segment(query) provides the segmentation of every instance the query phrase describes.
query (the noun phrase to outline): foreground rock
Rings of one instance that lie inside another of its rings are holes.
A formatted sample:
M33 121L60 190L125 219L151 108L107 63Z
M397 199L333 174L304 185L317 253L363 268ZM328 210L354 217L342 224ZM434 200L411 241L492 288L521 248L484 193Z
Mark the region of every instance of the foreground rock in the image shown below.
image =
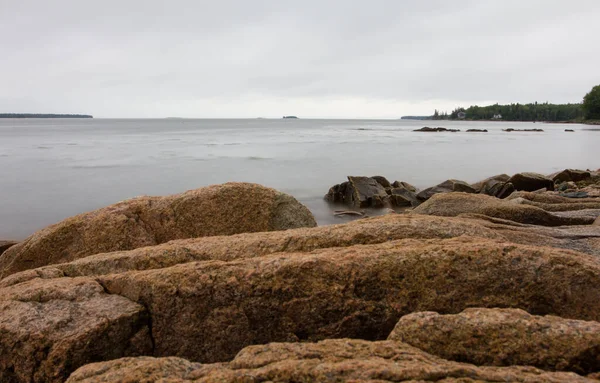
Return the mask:
M594 257L570 251L526 246L477 238L387 241L387 230L382 230L379 244L321 249L306 253L282 252L259 257L222 261L189 262L145 271L125 271L86 277L68 278L57 268L47 267L35 277L31 275L20 281L12 276L12 283L0 288L0 300L4 306L0 313L0 333L5 335L0 361L13 376L48 374L20 367L23 356L41 347L35 358L41 366L57 365L62 374L68 375L70 366L47 356L44 350L77 349L78 361L104 357L92 345L111 351L110 358L132 355L144 350L147 356L178 356L205 363L228 361L247 345L286 341L311 341L344 337L377 340L387 338L401 316L418 311L457 313L471 306L521 308L535 314L552 314L575 319L600 320L600 261ZM80 292L82 283L102 298L122 299L122 303L111 305L109 315L98 312L77 311L78 306L101 310L110 304L100 304ZM238 237L223 238L220 243L222 254L234 247ZM96 328L94 320L101 321L102 327L91 334L115 331L119 335L100 337L86 333ZM23 320L22 304L30 305L38 313L29 320ZM72 314L72 319L53 321L59 309ZM147 351L147 333L143 331L146 325L150 327L151 351ZM244 236L279 235L283 233L257 233ZM187 249L180 247L176 253L185 253ZM259 246L269 246L268 240ZM246 256L254 256L251 249Z
M72 370L84 364L127 356L146 355L153 353L149 327L149 318L142 306L123 297L106 293L100 284L90 279L59 278L51 280L37 280L12 288L0 289L0 382L63 382Z
M468 309L458 314L452 315L443 315L433 312L415 313L402 317L388 339L406 342L422 350L446 359L482 365L508 366L513 365L530 365L547 370L570 371L585 375L600 371L600 322L570 320L552 316L533 316L524 311L516 309Z
M411 214L421 214L441 216L457 216L463 214L477 214L527 224L547 226L576 225L590 225L594 219L587 216L561 216L555 215L539 207L519 203L520 201L514 200L508 201L485 195L479 194L455 193L446 193L436 195L413 210Z
M425 201L432 197L433 195L441 193L459 192L470 193L476 193L476 190L472 186L467 183L463 181L451 179L442 183L430 188L424 189L415 196L421 201Z
M256 184L240 183L227 183L203 188L165 197L140 197L115 204L98 210L72 217L42 230L7 250L0 258L0 278L16 272L54 263L66 262L94 254L112 251L133 249L163 243L174 239L278 230L302 227L315 227L316 223L310 211L291 196Z
M340 382L346 381L359 382L398 382L402 381L421 382L429 381L449 382L593 382L574 373L548 372L529 367L478 367L473 365L448 361L431 355L401 342L387 341L374 342L346 339L337 339L313 343L274 343L262 346L254 346L243 349L231 363L212 365L201 365L177 358L129 358L89 365L78 370L69 378L68 383L100 383L115 382L130 383L143 381L152 382L163 379L170 382Z
M0 255L1 255L7 250L11 247L17 244L17 242L13 241L6 241L0 240Z
M514 186L515 190L522 191L535 191L541 189L545 189L550 191L554 190L554 182L552 179L541 174L529 172L523 173L518 173L512 176L507 182L511 183Z

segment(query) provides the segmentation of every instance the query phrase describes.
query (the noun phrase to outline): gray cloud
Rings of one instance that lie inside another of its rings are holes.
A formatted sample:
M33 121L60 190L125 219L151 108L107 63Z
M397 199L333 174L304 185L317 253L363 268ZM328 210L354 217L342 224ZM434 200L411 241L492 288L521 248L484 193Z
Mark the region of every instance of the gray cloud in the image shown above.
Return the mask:
M578 102L592 86L600 83L598 44L600 4L597 0L461 1L218 1L105 1L55 0L51 2L0 0L0 80L0 108L7 112L88 112L100 117L248 117L290 114L318 117L397 117L404 114L430 113L433 108L450 110L453 106L492 102L531 101Z

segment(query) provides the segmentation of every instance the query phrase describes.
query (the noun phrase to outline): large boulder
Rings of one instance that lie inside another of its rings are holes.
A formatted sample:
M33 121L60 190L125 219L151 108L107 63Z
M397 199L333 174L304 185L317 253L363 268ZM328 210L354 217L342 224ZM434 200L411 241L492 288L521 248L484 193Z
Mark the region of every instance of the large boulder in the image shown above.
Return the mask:
M512 200L508 201L481 194L453 193L437 194L413 210L411 214L421 214L441 216L457 216L463 214L480 214L486 216L527 224L550 226L573 225L581 225L590 224L594 221L587 216L581 217L567 217L555 215L539 207L519 203L521 200Z
M377 208L386 207L390 205L390 199L386 190L382 184L375 179L370 177L356 176L348 176L348 181L337 185L333 186L325 197L326 201L337 203L343 203L351 207L362 208L370 207Z
M446 359L482 365L508 366L513 365L528 365L547 370L570 371L585 375L591 373L600 371L600 323L591 321L570 320L554 316L535 316L518 309L489 309L475 308L466 310L458 314L443 315L433 312L413 313L402 317L388 338L408 343L422 350Z
M17 244L19 242L13 241L6 241L0 240L0 255L1 255L7 250L11 247Z
M417 194L417 198L422 201L425 201L432 197L433 195L441 193L459 192L470 193L475 193L477 192L472 186L465 182L458 180L450 179L438 185L423 190Z
M256 184L242 183L228 183L193 190L180 194L164 197L141 197L125 201L97 210L72 217L39 231L20 243L8 249L0 258L0 278L16 272L45 265L69 261L99 253L132 249L160 244L175 239L254 232L281 230L302 227L313 227L317 225L310 211L291 196Z
M521 191L535 191L541 189L545 189L550 191L554 190L554 181L550 178L538 173L528 172L518 173L512 176L507 182L509 182L514 186L515 190Z
M529 367L502 367L478 366L444 360L401 342L391 341L368 342L363 340L343 339L333 339L314 343L275 343L244 348L230 363L210 365L204 365L177 358L127 358L84 366L71 375L67 383L100 383L115 382L128 383L166 381L175 383L192 382L345 382L457 382L524 382L533 383L594 382L575 373L549 372Z
M415 192L409 190L404 187L395 187L390 190L390 198L392 205L400 207L417 206L422 202L418 200Z
M471 185L476 191L476 192L481 193L483 188L487 182L491 180L503 182L507 182L509 178L511 177L506 174L500 174L485 179Z
M162 268L140 271L128 271L78 278L67 277L58 269L52 274L49 267L35 277L0 288L0 300L5 305L0 312L0 334L7 334L7 344L0 354L0 364L13 367L10 373L30 376L38 372L19 368L22 356L35 349L43 338L43 350L60 349L74 339L81 344L96 345L112 352L110 358L134 354L147 344L143 325L148 325L153 349L145 355L178 356L205 363L231 360L244 346L286 341L316 341L328 338L359 338L378 341L387 337L401 316L418 311L457 313L471 306L521 308L538 315L552 314L575 319L600 320L600 261L594 257L570 251L526 246L491 240L461 237L454 239L415 240L409 239L370 245L328 248L305 253L277 253L260 257L223 261L189 262ZM69 314L78 307L99 305L87 295L79 292L82 284L94 286L100 297L124 298L122 305L114 304L109 315L93 312L77 314L78 320L52 320L57 316L51 307L60 306ZM93 318L101 318L104 331L117 331L119 322L129 331L119 330L119 336L102 338L84 335L95 323ZM17 309L22 302L28 302L42 313L33 320L21 320L23 314ZM79 358L106 357L91 350L78 351ZM54 365L55 361L40 353L35 357L40 365ZM221 247L228 248L237 238L222 237ZM57 363L62 373L68 375L70 366ZM64 302L64 296L74 297L75 303ZM39 334L33 338L25 334Z
M568 182L578 182L587 180L591 178L591 172L587 171L580 170L574 169L566 169L562 171L551 175L548 177L552 178L555 183Z

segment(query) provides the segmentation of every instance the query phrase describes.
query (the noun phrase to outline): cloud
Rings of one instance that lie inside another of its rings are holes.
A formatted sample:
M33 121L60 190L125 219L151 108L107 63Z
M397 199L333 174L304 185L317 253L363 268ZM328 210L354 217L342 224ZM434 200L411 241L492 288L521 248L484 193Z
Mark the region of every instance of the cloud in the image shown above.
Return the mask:
M600 29L595 17L600 11L600 2L593 0L558 1L430 1L424 2L364 1L116 1L90 2L59 0L49 2L0 0L0 45L4 53L0 65L0 104L5 111L87 113L102 117L248 117L293 114L316 117L375 117L394 118L404 114L427 114L434 109L449 110L456 106L492 102L578 102L593 85L600 83L600 73L596 69L600 54L594 45Z

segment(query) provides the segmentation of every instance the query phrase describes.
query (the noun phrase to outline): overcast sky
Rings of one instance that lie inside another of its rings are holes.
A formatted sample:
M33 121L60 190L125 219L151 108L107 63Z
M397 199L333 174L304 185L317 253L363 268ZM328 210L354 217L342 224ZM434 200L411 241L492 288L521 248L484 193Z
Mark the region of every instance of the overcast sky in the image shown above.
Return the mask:
M395 118L409 114L432 114L434 108L450 111L455 107L498 102L580 102L584 94L600 82L600 0L594 0L430 1L296 0L292 1L112 0L0 0L0 112L65 113L88 113L98 117L278 117L288 113L304 117Z

